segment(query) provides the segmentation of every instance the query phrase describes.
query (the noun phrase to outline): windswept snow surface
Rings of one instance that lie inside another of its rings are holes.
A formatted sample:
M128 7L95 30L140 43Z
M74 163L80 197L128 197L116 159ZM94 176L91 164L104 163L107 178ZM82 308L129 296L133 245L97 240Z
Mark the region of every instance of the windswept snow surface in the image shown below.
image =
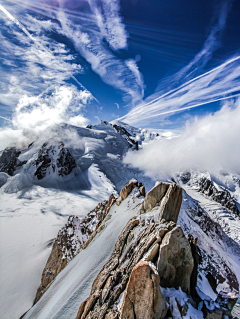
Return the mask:
M111 207L109 214L113 217L107 222L103 231L96 236L86 249L81 251L67 266L56 278L54 282L36 305L28 312L24 318L28 319L32 318L37 319L67 319L75 319L79 308L81 304L90 294L92 283L103 266L108 260L113 250L118 237L129 219L136 215L139 210L139 205L142 200L137 198L132 194L118 206L115 204Z

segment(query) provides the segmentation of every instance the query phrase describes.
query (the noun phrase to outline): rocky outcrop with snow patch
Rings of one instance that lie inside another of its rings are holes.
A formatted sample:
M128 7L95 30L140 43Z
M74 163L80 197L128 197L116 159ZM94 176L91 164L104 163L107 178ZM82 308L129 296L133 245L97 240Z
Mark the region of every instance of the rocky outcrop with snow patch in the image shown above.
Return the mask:
M9 147L4 150L0 158L0 172L4 172L11 176L13 175L15 170L19 167L26 163L27 162L22 162L18 160L18 158L21 152L17 149L14 147Z
M40 180L47 176L48 174L57 172L58 176L65 177L63 176L69 175L76 166L76 163L73 157L67 148L65 148L63 143L59 141L60 142L52 144L49 142L44 143L38 153L38 157L35 162L36 169L34 173L38 180Z
M185 291L190 294L190 280L194 262L192 257L190 245L180 228L172 221L168 221L162 220L157 222L150 220L143 213L139 218L135 217L130 220L123 230L116 243L115 248L109 260L102 269L93 284L90 296L80 307L78 312L77 319L92 318L127 318L131 319L138 318L164 318L167 312L166 304L160 290L161 281L166 285L177 288L181 287ZM174 207L174 196L167 196L165 202L170 207ZM119 298L124 293L123 303L120 310L118 303ZM166 189L171 188L167 184Z
M199 309L196 308L197 304L189 297L191 293L194 300L197 296L191 292L196 293L196 273L198 269L199 258L197 257L196 240L191 235L187 240L180 226L176 226L175 222L160 218L162 202L164 206L173 207L179 211L171 215L174 219L178 217L180 207L178 203L179 197L176 185L157 183L152 193L160 195L162 189L166 189L162 196L155 198L156 209L154 209L153 198L147 194L144 207L148 207L147 200L151 199L152 210L146 213L141 210L141 215L132 218L122 231L116 243L115 248L109 260L104 266L93 283L90 295L80 306L76 319L105 318L138 319L165 318L166 314L170 318L215 318L219 313L227 318L232 318L231 311L225 309L223 305L218 301L211 307L202 308L207 302L199 290L198 301L202 302ZM175 189L174 196L166 196L168 189ZM150 215L158 217L149 219ZM160 291L160 286L164 287Z
M180 209L182 201L182 189L175 184L169 184L161 182L157 182L154 188L151 189L146 196L142 204L141 213L149 212L153 209L159 209L159 220L164 219L168 221L172 221L177 222L178 216Z
M240 217L240 213L237 207L236 203L227 190L218 190L214 185L211 180L205 177L202 177L199 182L199 191L201 192L228 209L235 214L239 215Z
M104 224L103 222L108 213L110 208L115 201L114 195L111 195L108 201L104 201L96 206L96 208L89 212L84 219L80 219L76 216L70 216L66 224L58 233L57 237L54 242L51 253L42 274L41 284L38 288L35 299L33 304L35 304L42 296L49 287L54 279L60 272L61 270L65 268L69 261L71 261L80 251L80 249L85 249L98 232L104 228Z

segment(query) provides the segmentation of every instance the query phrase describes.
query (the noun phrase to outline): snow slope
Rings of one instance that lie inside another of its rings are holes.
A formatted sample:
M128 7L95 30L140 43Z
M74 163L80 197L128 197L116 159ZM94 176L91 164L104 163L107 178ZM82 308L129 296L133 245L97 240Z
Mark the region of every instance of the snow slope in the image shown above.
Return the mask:
M51 245L59 230L66 222L70 215L76 215L83 218L88 212L100 202L109 196L114 191L114 187L98 169L96 166L91 166L88 172L88 177L92 186L91 190L87 190L77 193L63 191L34 185L30 189L26 189L10 194L6 193L0 189L1 204L0 207L0 254L1 258L0 267L0 298L1 302L0 313L0 317L4 319L14 318L18 318L27 310L31 307L38 287L40 283L42 271L50 254L51 249Z
M18 158L19 162L24 163L15 170L13 176L0 172L0 285L0 315L1 319L18 318L31 307L41 279L41 274L50 253L51 245L59 230L66 222L70 215L75 215L82 218L100 202L109 198L110 194L119 191L126 182L134 176L138 177L149 189L153 186L153 182L138 171L122 163L122 157L129 148L128 142L120 135L116 131L110 124L101 123L89 129L62 124L50 128L31 145L22 150ZM53 165L57 166L57 158L62 147L61 142L67 148L77 164L68 175L58 176L59 169L53 169ZM47 168L43 168L42 172L46 171L44 178L38 179L35 173L42 159L39 153L42 148L45 155L48 148L48 157L52 160ZM46 142L48 147L41 148Z
M135 198L134 194L131 194L119 207L115 204L111 207L109 214L113 217L107 222L103 231L96 236L86 249L81 251L67 266L56 278L54 282L40 300L27 314L24 318L28 319L29 318L56 318L60 319L62 318L75 319L80 305L85 299L89 296L92 284L97 275L103 266L108 260L113 250L118 237L129 219L136 215L139 210L139 205L142 200Z

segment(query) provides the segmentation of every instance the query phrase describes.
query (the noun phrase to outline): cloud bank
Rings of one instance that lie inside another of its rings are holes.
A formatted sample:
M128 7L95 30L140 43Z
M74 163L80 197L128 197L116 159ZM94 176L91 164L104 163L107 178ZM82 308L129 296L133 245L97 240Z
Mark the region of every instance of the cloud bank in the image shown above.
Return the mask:
M175 138L156 141L151 144L145 146L139 151L129 151L125 158L125 162L144 171L149 176L155 178L161 178L166 175L170 176L179 171L184 171L190 169L197 169L205 171L214 172L222 170L226 170L230 173L240 173L240 145L238 141L240 134L240 127L239 123L240 115L240 99L235 104L230 102L226 103L220 111L202 118L197 118L192 122L187 124L185 129L181 136Z
M67 123L78 126L85 126L88 124L88 120L81 114L81 112L85 106L92 97L88 91L78 91L74 85L67 85L63 86L55 87L53 91L49 89L37 96L33 96L25 95L21 97L13 114L12 119L12 126L0 129L0 151L9 146L25 147L40 136L44 135L47 129L61 123Z

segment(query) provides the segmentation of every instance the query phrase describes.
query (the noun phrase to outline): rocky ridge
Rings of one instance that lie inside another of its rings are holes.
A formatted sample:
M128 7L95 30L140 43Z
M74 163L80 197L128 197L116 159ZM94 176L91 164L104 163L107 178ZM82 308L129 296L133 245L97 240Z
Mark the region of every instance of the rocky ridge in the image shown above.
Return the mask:
M218 314L232 318L231 311L236 301L236 295L220 293L216 301L206 298L196 287L200 257L196 239L190 235L186 238L180 226L176 225L182 201L182 189L175 184L157 182L155 186L146 196L139 209L139 215L130 219L118 238L113 253L98 275L93 283L90 295L81 305L76 319L91 318L123 319L128 318L139 318L143 319L152 318L185 318L186 315L198 318L218 318ZM82 220L75 216L71 216L65 226L59 231L58 236L54 243L51 255L43 272L41 285L37 293L40 298L50 285L56 276L81 249L85 249L95 236L99 232L105 227L105 223L111 216L109 212L111 207L115 202L119 205L134 191L135 196L141 196L140 188L144 186L135 179L130 179L123 188L117 201L112 194L108 201L101 203ZM46 284L50 278L50 282Z
M52 250L43 271L40 285L37 290L36 296L34 300L33 305L38 301L50 286L54 279L67 264L79 253L81 249L85 249L92 240L104 227L104 220L115 201L114 195L112 194L108 201L104 201L100 203L91 211L87 215L83 220L74 215L69 216L68 221L59 232L53 244Z
M38 153L38 157L33 164L36 168L34 174L39 180L43 179L48 174L57 172L58 176L62 177L70 174L76 166L75 160L67 148L65 148L63 143L60 140L57 144L49 142L44 143Z
M175 207L176 211L172 216L177 219L181 204L181 188L174 184L167 184L157 183L151 192L158 195L154 201L160 205L156 206L154 219L149 220L144 212L143 208L153 204L151 194L147 195L142 205L141 216L132 218L124 228L116 243L115 248L109 260L102 269L93 283L89 298L81 304L76 319L105 318L137 318L141 319L154 318L164 318L167 314L172 318L182 318L190 312L202 317L203 313L192 306L196 306L199 301L196 292L198 260L196 251L196 243L191 236L187 240L182 230L170 217L168 207ZM210 306L203 303L199 309L204 311L204 318L211 318L217 316L219 311L223 315L228 315L228 318L232 318L230 310L219 306L220 302ZM184 296L180 303L176 297L170 299L168 289L180 289ZM225 298L236 302L237 298L228 296ZM166 287L164 298L160 287Z
M197 187L198 191L212 200L220 204L236 215L240 216L240 213L236 203L234 199L226 188L224 189L220 189L215 186L213 180L212 182L210 174L206 174L209 176L201 176L202 174L200 173L195 182L193 181L194 177L191 175L193 175L197 173L198 172L192 172L193 174L189 171L183 173L181 173L179 177L180 177L180 181L184 184L191 184L191 183ZM232 176L232 180L239 186L239 179L234 176Z
M9 147L4 150L0 158L0 172L4 172L11 176L12 176L15 170L19 167L25 164L27 162L22 162L18 160L19 154L20 156L21 151L14 147Z
M239 216L240 216L240 213L237 207L236 203L227 190L219 190L216 188L211 180L205 177L202 177L199 182L199 191L205 195L206 195L211 198L215 201L228 209L235 214Z

